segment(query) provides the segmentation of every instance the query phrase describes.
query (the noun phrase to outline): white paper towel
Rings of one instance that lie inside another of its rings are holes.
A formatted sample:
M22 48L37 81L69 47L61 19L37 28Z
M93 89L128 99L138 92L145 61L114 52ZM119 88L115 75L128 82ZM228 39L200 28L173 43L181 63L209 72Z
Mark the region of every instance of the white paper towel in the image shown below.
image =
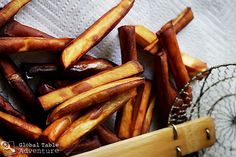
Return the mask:
M236 19L236 1L232 0L181 0L136 0L135 5L126 17L121 22L105 39L89 52L98 57L106 58L120 64L120 53L119 42L117 34L117 27L126 24L140 24L146 26L155 32L165 23L181 12L186 6L191 6L194 13L195 18L185 29L178 34L179 43L181 50L201 59L207 62L211 66L227 63L236 63L236 54L235 50L236 46ZM55 37L76 37L87 28L109 9L117 4L120 0L33 0L26 7L17 14L15 18L20 22L41 30ZM144 66L149 68L150 58L145 55L141 55L142 59L147 60ZM8 0L0 0L0 7L10 1ZM23 60L26 59L30 60L33 58L29 57L17 57ZM147 72L145 75L149 78L151 78L151 73ZM217 154L209 154L212 155L217 156Z

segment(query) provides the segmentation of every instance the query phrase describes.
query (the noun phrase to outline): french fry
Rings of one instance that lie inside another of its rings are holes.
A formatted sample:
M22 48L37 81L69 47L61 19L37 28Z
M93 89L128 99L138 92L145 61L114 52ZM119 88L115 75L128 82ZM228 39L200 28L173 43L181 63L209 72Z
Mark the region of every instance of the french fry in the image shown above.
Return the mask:
M42 136L43 136L47 137L50 142L55 142L66 130L76 119L79 115L79 113L73 113L75 114L70 114L59 119L55 121L50 125L43 131Z
M29 78L37 76L44 76L52 78L63 79L80 79L88 77L98 73L102 71L107 70L113 67L112 63L104 59L91 59L93 60L88 60L80 61L77 63L72 67L63 71L60 67L59 65L51 63L23 63L22 66L24 70L24 71Z
M158 52L159 46L159 40L156 36L155 33L152 32L143 26L137 25L136 27L135 25L136 39L137 43L143 47L145 51L152 53L150 54L155 54ZM193 18L193 14L191 9L192 8L188 7L183 11L174 19L173 20L174 30L175 28L176 33L180 32L187 24L191 22Z
M0 28L6 24L21 8L25 5L31 1L32 0L13 0L6 5L0 10Z
M51 38L53 37L43 32L28 26L22 24L14 20L12 20L5 26L3 31L4 35L6 35L10 37L40 37L47 38Z
M138 109L137 117L135 117L134 122L133 121L134 125L132 132L132 135L133 137L142 134L142 129L145 117L149 103L149 101L151 93L152 88L152 84L150 80L145 80L144 89L143 88L142 98L139 106Z
M82 137L86 134L90 132L98 126L102 121L115 112L127 102L130 98L134 96L135 95L131 95L130 91L124 93L113 98L109 101L100 106L95 107L95 108L87 113L83 116L76 120L60 137L56 142L59 146L59 150L63 151L67 149L72 145L80 141Z
M115 135L117 134L115 134L104 126L105 125L101 125L97 126L95 130L97 134L99 137L99 138L102 142L102 143L106 145L106 144L110 144L120 141L120 139Z
M155 83L157 94L159 116L161 120L162 124L160 124L164 127L166 127L168 120L169 114L174 100L177 95L177 91L170 82L169 75L168 65L167 56L165 50L162 50L161 52L156 55L155 56Z
M65 47L71 40L70 38L50 38L32 37L0 37L0 54L7 54L20 53L32 51L41 51L54 52L58 52L62 51Z
M4 97L0 95L0 110L9 114L15 116L24 120L28 119L21 113L14 108Z
M124 64L129 61L133 61L138 60L138 57L136 47L135 32L135 28L134 26L130 26L126 25L128 26L123 26L118 28L119 36L121 51L122 63ZM119 138L124 139L128 138L130 137L130 133L132 120L133 105L135 104L135 98L131 98L127 103L127 104L122 107L117 113L115 127L116 132ZM136 93L137 92L134 88L132 92Z
M42 131L40 128L32 124L28 123L21 119L11 115L5 113L0 111L0 121L2 125L0 127L5 126L10 130L15 132L13 133L16 133L28 139L33 139L31 140L39 139L37 138L41 135Z
M190 80L188 73L182 59L175 31L173 26L172 21L162 27L160 31L159 38L161 42L166 50L167 56L168 56L168 60L173 77L174 80L176 84L178 91L180 91ZM191 93L191 88L187 88L188 91L186 92Z
M106 13L84 32L71 42L69 46L65 48L62 54L61 59L62 65L66 68L70 67L74 64L85 54L93 47L97 44L114 28L129 11L133 5L134 4L134 0L121 0L121 2L116 6Z
M0 69L4 76L11 86L15 91L21 97L25 104L24 108L27 113L27 116L30 116L31 119L29 120L33 120L37 121L40 116L41 119L44 112L43 109L40 105L31 89L25 81L22 76L18 71L16 66L10 58L10 57L3 55L0 58Z
M154 112L154 110L156 99L157 96L153 94L151 97L147 111L145 117L142 128L142 134L148 133L150 129L153 116Z
M43 96L39 97L39 102L40 100L41 104L45 110L48 110L67 100L72 97L76 95L89 90L98 86L108 83L125 78L135 75L142 72L143 68L139 63L135 61L131 61L123 65L115 67L111 69L97 74L79 82L73 85L62 88L55 91L47 94Z
M194 58L186 53L182 53L182 58L186 68L190 77L192 77L196 76L197 73L202 72L208 69L208 68L207 64L200 60L196 58Z
M133 78L129 78L121 80L120 80L103 85L92 89L77 95L66 101L58 106L52 111L48 117L47 122L47 124L52 122L70 113L74 113L79 111L82 109L87 108L90 106L101 103L107 101L112 97L128 90L137 87L142 84L143 84L144 81L142 77L131 77Z
M101 147L101 144L97 136L94 136L94 137L87 139L84 141L76 145L75 147L70 155L74 155L89 151L93 150L97 148Z

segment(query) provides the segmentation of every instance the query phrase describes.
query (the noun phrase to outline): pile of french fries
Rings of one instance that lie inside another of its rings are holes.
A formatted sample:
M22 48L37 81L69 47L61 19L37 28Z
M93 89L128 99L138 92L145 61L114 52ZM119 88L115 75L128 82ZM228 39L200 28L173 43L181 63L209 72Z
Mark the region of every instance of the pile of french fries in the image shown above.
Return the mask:
M45 33L15 21L13 16L31 0L13 0L0 10L0 26L2 30L2 37L0 37L0 70L10 85L23 102L22 109L24 113L19 112L4 97L0 96L0 142L12 140L16 141L45 142L56 145L59 150L55 156L78 154L90 150L149 132L155 108L157 108L160 121L162 127L166 127L171 106L177 94L194 75L207 69L206 63L181 52L175 35L184 28L193 18L192 8L187 8L178 16L164 25L156 34L152 32L143 26L139 25L126 25L118 28L122 58L122 65L117 65L107 60L85 55L89 50L100 42L121 20L127 14L134 4L134 0L121 0L119 4L105 14L75 39L67 38L55 38ZM16 53L36 52L34 51L45 51L61 55L61 60L56 63L22 63L22 69L19 69L9 55ZM140 75L144 70L139 62L136 43L155 58L155 78L151 80L146 79ZM42 82L38 87L37 92L33 92L26 79L38 76L43 77ZM107 128L102 122L116 112L115 132ZM188 87L185 92L188 96L182 95L183 102L178 104L180 106L190 102L192 89ZM0 144L0 154L5 155L11 153ZM19 153L11 156L34 156L38 154ZM31 149L30 147L20 148L14 147L18 153L20 149Z

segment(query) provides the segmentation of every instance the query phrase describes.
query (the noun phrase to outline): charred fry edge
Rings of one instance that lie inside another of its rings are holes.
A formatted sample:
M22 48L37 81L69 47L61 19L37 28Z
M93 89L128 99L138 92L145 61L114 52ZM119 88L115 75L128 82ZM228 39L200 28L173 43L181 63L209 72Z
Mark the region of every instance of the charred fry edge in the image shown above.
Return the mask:
M85 54L93 47L98 43L114 28L129 11L132 7L134 3L134 0L122 0L119 4L106 13L84 32L71 42L69 46L65 48L62 54L61 59L62 64L64 68L68 68L72 66L74 64Z
M97 126L95 130L99 137L99 138L103 143L104 144L110 144L120 141L120 139L115 135L117 134L115 134L104 126L105 125L100 125L98 126Z

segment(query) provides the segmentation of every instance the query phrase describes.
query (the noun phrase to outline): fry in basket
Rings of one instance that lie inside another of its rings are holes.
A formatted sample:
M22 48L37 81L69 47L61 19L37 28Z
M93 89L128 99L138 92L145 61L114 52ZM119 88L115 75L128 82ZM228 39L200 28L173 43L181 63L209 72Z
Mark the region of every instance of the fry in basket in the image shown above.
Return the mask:
M71 40L70 38L50 38L32 37L0 37L0 54L7 54L20 53L32 51L41 51L54 52L58 52L62 51L65 47Z
M133 61L138 60L138 57L136 47L135 32L135 28L134 26L130 26L126 25L128 26L123 26L118 28L119 37L121 50L122 63L124 64L129 61ZM131 98L127 103L127 104L122 107L117 113L115 127L116 132L119 138L124 139L131 137L130 133L132 120L132 115L133 109L135 102L135 98ZM132 92L136 93L137 92L134 88Z
M107 70L113 67L113 64L110 62L104 59L91 59L93 60L88 60L80 61L70 68L65 70L62 70L59 65L51 63L23 63L22 66L24 70L24 71L29 78L37 76L44 76L52 78L61 79L72 79L76 80L88 77L98 73L102 71Z
M48 123L50 123L70 113L74 113L79 111L82 109L87 108L90 106L107 101L112 97L117 95L121 93L139 86L139 85L143 84L144 81L142 77L131 77L133 78L129 78L121 80L120 80L103 85L92 89L77 95L66 101L58 106L52 111L48 117L47 122Z
M65 48L62 54L61 59L62 65L66 68L70 67L74 64L85 54L93 47L97 44L111 31L130 10L134 3L134 0L121 0L121 2L116 6L106 13L84 32L71 42L69 46Z
M0 28L6 24L21 8L25 5L31 1L32 0L12 0L12 1L5 5L0 11Z
M98 125L100 126L97 126L95 130L99 138L104 145L109 144L110 144L120 141L120 139L115 135L117 134L115 134L110 130L103 125Z
M109 101L99 106L97 106L92 110L87 113L83 116L76 120L60 137L56 142L59 146L59 150L63 151L67 149L71 147L70 146L80 141L83 136L90 132L98 126L102 121L115 112L127 102L132 96L130 91L128 91L124 93L113 98Z
M48 110L69 99L76 95L89 90L98 86L118 80L132 76L140 73L143 72L143 68L139 63L135 61L132 61L127 63L120 66L115 67L109 70L102 72L99 73L86 79L74 84L73 85L62 88L55 91L47 94L43 96L39 97L39 102L40 100L41 104L45 110Z
M5 113L0 111L0 115L1 129L4 129L1 127L5 127L10 130L28 139L34 140L35 139L39 139L37 138L41 135L42 131L40 128L32 124L28 123L21 119L11 115Z
M22 24L14 20L12 20L5 26L3 31L4 35L11 37L40 37L47 38L51 38L53 37L43 32L28 26Z
M21 113L14 108L4 97L0 95L0 110L9 114L15 116L24 120L28 119Z
M152 84L150 80L145 80L144 88L142 93L142 97L139 105L138 106L137 115L138 116L134 117L133 122L134 124L132 132L132 137L137 136L141 134L142 134L142 129L145 117L148 107L151 94L152 88Z

